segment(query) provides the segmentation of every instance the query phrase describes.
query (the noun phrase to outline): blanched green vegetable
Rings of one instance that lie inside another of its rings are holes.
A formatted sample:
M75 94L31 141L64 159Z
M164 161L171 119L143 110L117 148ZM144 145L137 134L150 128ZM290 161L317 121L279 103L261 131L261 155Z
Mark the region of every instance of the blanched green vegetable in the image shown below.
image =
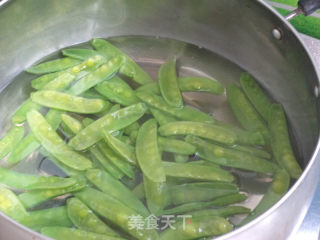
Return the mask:
M11 152L14 148L19 142L23 137L24 133L24 127L22 126L13 126L9 131L1 140L0 138L0 159L1 159L6 156L9 152Z
M194 146L184 141L179 140L171 138L158 137L158 144L162 151L170 152L179 154L190 155L195 153L196 149Z
M217 81L216 80L203 77L179 77L178 79L179 87L181 91L190 92L206 92L217 95L220 95L224 93L224 87Z
M76 65L80 63L80 61L78 60L66 57L67 58L62 58L49 61L42 63L39 64L31 67L26 70L27 72L35 74L44 74L48 73L61 71Z
M38 104L33 102L29 97L24 103L19 106L19 107L11 117L12 123L16 124L23 123L26 119L26 114L31 110L39 110L43 107L42 106Z

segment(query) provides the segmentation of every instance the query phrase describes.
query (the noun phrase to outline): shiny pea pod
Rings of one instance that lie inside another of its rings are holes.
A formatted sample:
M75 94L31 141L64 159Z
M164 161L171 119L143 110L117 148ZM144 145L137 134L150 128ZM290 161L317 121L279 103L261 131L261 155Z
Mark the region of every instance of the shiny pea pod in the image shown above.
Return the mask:
M228 102L232 110L236 117L243 127L247 130L255 131L259 131L263 134L264 138L268 141L270 137L269 131L265 123L249 101L241 89L235 84L231 84L226 88L227 98Z
M95 212L100 215L107 219L118 226L125 231L134 237L140 240L154 239L156 240L158 239L158 235L156 231L151 229L145 229L131 228L129 224L130 218L133 216L137 216L139 213L126 206L116 199L107 194L101 192L91 188L87 188L82 191L75 193L76 197L86 204L90 208Z
M20 141L23 138L24 132L25 131L23 126L13 126L0 141L0 159L4 158L9 152L11 152Z
M254 156L240 151L227 148L214 144L193 136L187 136L186 141L196 146L197 150L197 154L202 158L208 161L224 166L242 169L256 172L265 173L273 173L277 169L277 165L265 159Z
M148 74L137 64L127 55L119 49L114 46L109 42L105 40L96 38L91 41L92 46L101 54L102 54L107 57L121 56L125 58L124 63L121 67L119 71L122 74L132 78L134 81L140 84L145 84L151 82L152 82L152 80Z
M250 209L245 207L239 206L228 206L226 207L213 209L209 209L194 211L186 213L186 215L191 215L192 217L217 216L226 218L232 216L240 214L248 214L252 211Z
M83 203L78 199L76 198L69 198L67 201L67 213L70 219L75 226L80 229L85 231L97 233L104 234L112 236L119 236L119 235L100 219Z
M42 89L45 86L50 82L55 79L61 75L62 75L66 72L62 71L60 72L55 72L46 74L41 76L37 78L32 80L31 83L32 87L38 90Z
M180 154L189 155L193 154L196 152L196 148L192 145L184 141L179 140L171 138L166 138L158 136L158 144L162 151Z
M102 171L98 169L91 169L86 172L86 176L89 181L94 184L97 188L109 195L115 198L124 204L128 207L136 211L143 216L149 216L149 212L140 200L134 195L130 189L129 189L123 184L120 181L115 179L107 173Z
M116 58L112 58L91 73L87 75L74 84L68 91L69 94L75 95L79 95L98 84L114 75L119 69L120 67L123 63L123 58L119 57L114 57Z
M92 164L90 160L76 152L70 149L70 148L60 137L52 128L40 113L34 110L27 114L28 123L32 132L36 138L42 145L45 149L60 161L66 165L77 170L85 170L92 167Z
M12 123L17 124L23 123L26 119L26 113L32 110L39 110L43 107L42 106L32 101L31 98L28 98L24 103L19 106L19 107L12 116L11 119Z
M250 101L255 108L260 114L266 122L269 119L271 107L271 102L263 92L261 88L251 75L248 73L242 73L240 77L240 83L243 90Z
M275 157L275 158L279 165L285 168L292 178L296 179L302 174L302 170L297 161L294 155L290 140L285 114L283 108L280 104L272 104L270 111L271 113L269 117L268 124L271 134L271 145L272 151Z
M142 181L140 184L136 185L132 191L132 192L138 199L142 199L146 196L145 195L144 185Z
M158 82L160 89L161 94L166 103L171 106L181 108L179 107L183 107L183 101L178 82L177 78L176 67L176 60L170 60L161 65L159 70L158 77Z
M14 193L10 190L4 187L0 186L0 211L2 212L13 219L17 221L19 221L27 216L27 212L26 212L25 208L15 193Z
M115 76L110 79L108 79L108 80L98 84L95 88L100 94L104 96L108 99L113 102L118 103L124 106L128 106L139 102L141 101L136 97L134 92L130 86L123 80L119 77Z
M184 219L183 221L179 221L173 225L174 229L169 228L160 235L160 240L175 240L177 239L182 240L186 240L195 239L208 236L219 236L229 232L233 230L233 226L225 219L221 217L216 216L212 216L208 217L206 216L204 217L195 217L197 218L192 217L190 223L186 224Z
M136 142L136 154L139 165L144 175L146 175L151 181L156 182L165 182L166 178L164 169L162 165L162 162L158 147L157 138L157 125L155 119L150 119L143 124L139 130Z
M206 122L210 123L214 122L213 118L207 114L196 109L188 106L184 106L183 108L178 108L170 106L159 96L152 94L151 94L147 92L140 91L136 92L136 94L139 99L147 104L152 107L167 113L179 119L187 121Z
M136 89L136 91L143 91L158 95L160 95L161 94L160 89L158 82L150 82L152 83L148 83L141 86Z
M107 59L100 55L95 55L91 57L90 57L79 64L68 69L66 71L70 73L75 75L77 79L80 79L84 77L88 78L88 77L93 75L95 74L97 69L101 67L101 65L105 64L107 61ZM80 81L83 82L83 80Z
M139 130L140 126L141 125L137 122L135 122L125 128L123 129L125 134L129 135L133 132Z
M107 102L100 99L88 99L81 97L79 97L64 93L55 91L47 90L42 90L31 94L31 99L35 102L46 107L53 108L73 112L87 114L95 113L99 112L108 107L110 103Z
M168 205L170 201L170 197L168 191L166 182L154 182L144 175L143 178L143 184L148 208L153 215L159 216L163 213L162 212L166 205Z
M228 146L232 149L234 149L243 152L253 155L257 157L268 159L272 159L270 158L272 157L270 153L259 148L258 148L251 146L238 145L234 145L232 146Z
M100 118L89 125L82 130L74 137L70 140L69 145L77 150L82 150L94 144L103 138L103 134L102 130L112 131L116 131L126 127L136 121L143 116L147 109L144 103L139 103L125 108L123 108L117 111L106 115Z
M22 190L48 189L50 189L65 188L75 184L76 182L74 179L70 178L63 178L52 176L42 176L29 174L25 174L13 171L13 170L6 169L4 168L0 168L0 183L4 184L10 187L11 188Z
M227 171L210 166L192 164L184 163L164 162L162 163L166 176L188 178L196 180L216 181L231 182L235 179L234 178L233 175Z
M44 235L57 240L69 240L73 239L82 240L125 240L124 238L116 237L103 234L95 233L77 229L73 228L57 227L43 227L40 232Z
M98 52L94 50L90 49L78 48L67 48L62 50L62 55L68 57L75 59L82 60L84 60L96 55L98 55Z
M97 99L106 100L108 99L99 93L93 88L92 88L90 89L89 89L80 95L83 96L81 97L92 99Z
M64 73L58 76L51 81L49 82L40 89L42 90L52 90L61 91L68 88L71 84L76 78L76 76L67 72Z
M186 92L205 92L210 93L216 95L222 95L224 92L224 86L214 79L212 79L204 77L194 77L190 76L188 77L179 77L178 80L179 87L181 91Z
M193 135L201 137L212 140L230 145L235 143L237 141L237 137L231 130L212 124L195 122L187 121L179 121L175 122L171 122L160 127L159 130L160 135L164 136L181 135Z
M73 134L75 134L79 132L82 128L82 125L80 121L74 118L67 114L62 114L61 117L61 121L70 129Z
M188 155L175 153L174 156L174 161L178 163L185 163L189 161L189 157Z
M164 125L170 122L175 122L178 120L175 117L171 116L168 114L162 111L155 108L150 108L150 110L154 118L156 119L160 126Z
M80 63L81 61L67 57L66 58L62 58L49 61L42 63L39 64L31 67L26 70L28 73L39 74L44 74L48 73L61 71L76 65Z

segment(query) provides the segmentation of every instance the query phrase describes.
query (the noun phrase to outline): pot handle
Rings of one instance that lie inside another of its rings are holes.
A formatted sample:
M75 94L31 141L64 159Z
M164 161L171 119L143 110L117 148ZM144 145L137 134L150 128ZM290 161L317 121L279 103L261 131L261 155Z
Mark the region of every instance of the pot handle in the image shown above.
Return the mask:
M293 11L290 13L285 17L288 21L293 18L301 14L303 14L306 16L310 15L318 9L320 9L320 0L299 0L298 4L298 8Z

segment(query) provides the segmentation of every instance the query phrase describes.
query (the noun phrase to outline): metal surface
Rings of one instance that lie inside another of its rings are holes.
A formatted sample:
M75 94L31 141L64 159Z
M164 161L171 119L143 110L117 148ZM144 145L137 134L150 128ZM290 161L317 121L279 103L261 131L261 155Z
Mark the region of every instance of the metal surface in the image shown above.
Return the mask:
M292 136L296 141L295 145L300 164L307 167L302 176L283 199L261 217L232 233L225 235L220 239L250 239L254 236L260 239L285 239L302 220L310 204L315 187L314 182L317 181L320 164L316 159L318 152L318 122L317 100L313 93L318 80L313 64L293 28L283 21L281 17L260 1L250 0L200 0L196 1L177 0L149 1L111 0L82 1L78 0L61 1L23 0L13 0L0 9L0 63L1 89L5 88L16 75L37 60L64 47L87 41L94 37L108 37L130 35L148 36L175 39L207 49L223 57L229 61L213 61L208 57L208 61L202 66L203 54L198 62L196 58L188 64L195 69L202 69L203 73L222 79L225 83L237 80L240 69L247 70L257 78L272 98L284 105L292 131ZM30 90L29 84L31 76L23 74L0 95L0 112L3 116L0 120L0 127L6 123L11 112L27 97ZM0 231L0 239L29 239L40 238L39 234L21 228L0 215L0 224L5 229L11 227L12 231ZM155 61L149 57L150 51L137 51L137 49L128 48L129 54L139 61L147 65ZM182 45L166 44L166 52L173 49L176 54L185 55L187 47ZM274 28L282 29L283 38L277 41L271 33ZM230 61L238 66L228 68ZM213 68L206 67L212 62ZM139 46L139 41L131 43ZM164 60L165 55L159 58Z
M303 13L302 9L298 8L294 10L287 15L285 17L286 20L289 21L297 16L301 14L303 14Z

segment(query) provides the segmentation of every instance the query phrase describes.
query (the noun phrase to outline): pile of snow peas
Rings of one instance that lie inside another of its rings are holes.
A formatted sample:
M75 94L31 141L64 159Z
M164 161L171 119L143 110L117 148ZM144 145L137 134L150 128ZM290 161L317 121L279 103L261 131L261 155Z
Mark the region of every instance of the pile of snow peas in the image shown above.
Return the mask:
M290 142L285 112L280 104L271 102L251 75L244 73L240 75L240 85L233 83L225 87L214 79L196 76L178 77L176 59L170 59L161 65L155 82L140 66L122 51L104 39L92 39L92 49L78 48L63 49L61 58L40 63L27 69L27 73L39 75L32 80L31 84L34 90L29 97L11 116L12 127L0 141L0 157L12 166L18 164L34 152L39 152L63 171L67 177L25 174L4 167L0 167L0 211L22 224L56 240L73 239L118 240L123 239L160 240L209 239L227 233L259 216L281 198L288 190L291 179L296 180L302 171L294 155ZM227 100L241 127L217 120L210 115L195 108L185 105L182 92L203 92L207 94L222 95L226 93ZM247 195L239 190L234 175L234 170L249 171L273 178L268 190L256 208L250 209L237 205L247 199ZM189 221L178 219L165 229L144 227L150 216L159 221L163 215L189 215ZM65 205L51 208L43 208L45 202L67 194ZM244 216L242 222L236 225L229 222L229 217L239 214ZM139 224L131 221L133 217L140 220Z

